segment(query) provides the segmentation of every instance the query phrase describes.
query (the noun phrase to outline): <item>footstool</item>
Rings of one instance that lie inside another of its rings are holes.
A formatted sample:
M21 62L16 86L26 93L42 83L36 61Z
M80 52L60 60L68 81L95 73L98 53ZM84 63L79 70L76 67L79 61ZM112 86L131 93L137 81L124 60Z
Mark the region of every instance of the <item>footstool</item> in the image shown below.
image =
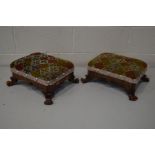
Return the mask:
M138 99L135 95L135 91L137 86L140 81L148 82L149 80L147 76L145 74L147 68L147 64L144 62L140 60L123 56L111 53L103 53L101 54L92 60L88 63L88 73L86 76L86 78L82 78L81 81L84 83L88 82L92 80L101 79L113 84L114 83L124 88L128 95L130 100L134 101Z
M69 80L70 82L77 83L80 81L74 77L74 67L73 63L69 62L69 61L54 57L55 56L48 55L44 53L33 53L29 55L21 58L12 62L10 65L12 76L10 77L11 81L7 81L7 86L11 86L17 83L18 80L24 80L24 81L34 85L40 89L43 93L44 94L46 99L44 103L44 104L49 105L53 103L52 100L54 93L58 86L60 86L65 80Z

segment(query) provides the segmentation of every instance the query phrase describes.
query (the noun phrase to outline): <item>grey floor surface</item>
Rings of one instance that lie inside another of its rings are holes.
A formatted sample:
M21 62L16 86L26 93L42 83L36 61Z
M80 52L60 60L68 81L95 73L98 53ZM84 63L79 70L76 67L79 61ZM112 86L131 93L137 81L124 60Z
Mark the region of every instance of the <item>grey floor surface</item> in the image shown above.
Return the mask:
M149 83L142 83L138 88L136 92L137 96L139 97L139 101L133 102L129 101L127 95L121 89L99 82L93 82L85 84L64 84L61 89L58 90L54 98L54 104L50 106L44 105L44 97L40 91L33 87L28 85L23 84L19 84L9 88L5 85L5 81L9 79L10 75L10 70L8 66L1 66L0 69L0 128L57 128L55 129L64 128L109 128L155 128L155 72L155 68L150 68L147 73L150 78L151 79ZM75 70L76 74L79 78L87 73L85 68L80 67Z

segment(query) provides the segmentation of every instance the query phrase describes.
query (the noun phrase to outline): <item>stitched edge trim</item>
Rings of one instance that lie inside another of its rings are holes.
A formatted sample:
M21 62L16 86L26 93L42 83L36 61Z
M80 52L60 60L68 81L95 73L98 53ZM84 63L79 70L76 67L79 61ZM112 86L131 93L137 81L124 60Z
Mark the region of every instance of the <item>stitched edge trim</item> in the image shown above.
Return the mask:
M102 74L108 76L122 80L127 82L137 84L140 80L142 76L143 76L146 71L146 68L145 71L142 73L141 74L137 79L133 79L125 76L114 73L104 70L103 70L93 67L88 66L88 70L91 71Z
M53 85L60 80L67 76L75 70L73 68L68 70L67 72L63 73L61 73L63 74L59 76L55 79L50 81L46 81L35 77L31 75L25 73L21 71L16 70L15 68L11 68L12 73L14 73L21 76L31 80L39 83L46 86Z

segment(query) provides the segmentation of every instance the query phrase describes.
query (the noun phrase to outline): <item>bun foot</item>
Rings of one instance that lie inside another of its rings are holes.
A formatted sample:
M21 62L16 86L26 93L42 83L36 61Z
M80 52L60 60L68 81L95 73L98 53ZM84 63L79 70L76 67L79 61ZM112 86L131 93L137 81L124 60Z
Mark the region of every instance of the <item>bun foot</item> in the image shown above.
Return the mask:
M86 75L85 78L81 78L81 82L84 83L86 83L90 81L91 79L89 75Z
M9 87L14 85L14 82L10 81L7 81L6 83L7 87L8 85Z
M49 105L53 104L52 97L53 99L54 93L50 92L43 92L45 97L44 105L45 103L45 105Z
M141 79L143 82L149 82L149 78L145 75L143 75Z
M46 99L44 102L45 105L49 105L53 104L53 101L50 99Z
M18 80L12 76L11 78L10 76L10 80L12 81L8 81L7 80L6 85L10 87L11 86L15 85L16 84Z
M79 79L77 78L76 78L71 82L75 83L79 83Z
M131 101L135 101L139 98L137 96L133 95L129 95L129 100Z
M7 81L6 84L8 87L13 86L15 84L11 81Z
M72 73L68 79L70 82L75 83L79 83L79 79L77 77L76 79L73 73Z
M83 83L87 83L89 81L85 78L81 78L81 82Z

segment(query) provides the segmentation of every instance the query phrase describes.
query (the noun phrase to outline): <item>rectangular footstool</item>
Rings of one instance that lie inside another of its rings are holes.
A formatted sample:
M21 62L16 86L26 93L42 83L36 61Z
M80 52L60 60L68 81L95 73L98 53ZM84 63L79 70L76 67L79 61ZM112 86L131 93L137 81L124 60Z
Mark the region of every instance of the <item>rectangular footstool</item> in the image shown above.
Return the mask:
M73 63L66 60L61 59L44 53L33 53L29 55L14 61L10 64L11 72L12 72L12 76L10 77L11 81L7 81L7 86L11 86L17 83L18 80L24 80L24 81L34 85L40 89L43 93L44 94L46 99L44 103L48 105L53 103L52 100L54 93L55 89L60 85L66 80L68 80L74 83L78 83L78 78L77 80L74 76L74 67Z
M125 89L129 97L129 101L130 100L134 101L138 99L137 98L135 95L135 91L137 86L140 81L148 82L149 80L145 74L145 73L147 69L147 64L144 62L140 60L123 56L111 53L103 53L101 54L92 60L88 63L88 74L87 74L85 79L83 78L80 80L84 83L88 82L95 79L99 79L104 80L110 83L114 83L119 85L120 86Z

